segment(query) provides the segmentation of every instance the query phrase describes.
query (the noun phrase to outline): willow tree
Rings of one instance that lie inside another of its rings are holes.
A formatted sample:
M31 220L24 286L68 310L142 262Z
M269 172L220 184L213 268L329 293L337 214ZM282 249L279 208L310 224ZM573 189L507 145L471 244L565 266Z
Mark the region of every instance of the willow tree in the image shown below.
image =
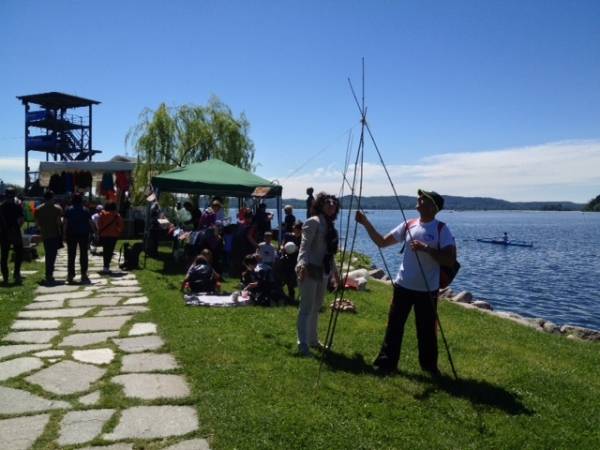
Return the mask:
M137 161L134 180L137 187L134 198L136 202L140 201L153 176L176 167L213 158L219 159L238 167L249 170L253 170L254 145L248 134L250 124L243 113L236 118L229 107L223 103L216 97L212 97L206 106L188 105L168 107L163 103L155 110L146 108L140 115L138 124L129 131L126 138L126 144L131 141L137 155Z

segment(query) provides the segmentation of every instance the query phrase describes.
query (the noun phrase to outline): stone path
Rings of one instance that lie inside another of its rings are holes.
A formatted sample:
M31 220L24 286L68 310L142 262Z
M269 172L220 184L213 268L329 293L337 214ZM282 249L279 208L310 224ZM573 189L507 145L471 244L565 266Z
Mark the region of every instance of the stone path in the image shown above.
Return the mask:
M34 301L20 312L9 333L0 340L0 449L23 450L48 446L101 450L132 450L145 447L176 450L210 450L207 440L198 437L199 425L195 406L189 401L190 389L174 357L163 351L164 342L158 335L157 324L135 318L148 310L148 299L144 296L134 274L100 277L96 272L102 268L101 257L90 255L90 277L93 281L88 285L38 286ZM66 254L61 249L56 266L56 276L66 276Z

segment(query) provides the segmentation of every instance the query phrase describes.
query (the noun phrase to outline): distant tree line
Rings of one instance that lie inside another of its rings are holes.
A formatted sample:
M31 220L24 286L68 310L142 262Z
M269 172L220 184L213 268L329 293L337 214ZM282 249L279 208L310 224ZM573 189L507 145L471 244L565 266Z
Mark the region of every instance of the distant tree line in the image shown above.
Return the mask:
M547 202L510 202L505 200L483 197L472 197L444 196L445 200L445 209L454 210L532 210L555 211L581 211L585 205L572 202L559 202L555 201ZM366 209L399 209L398 203L399 201L403 209L414 209L416 202L416 197L406 196L399 196L397 200L394 196L375 196L361 198L361 208ZM292 205L295 208L305 208L305 199L284 199L283 203ZM348 207L350 200L350 196L344 196L341 201L343 207ZM356 199L352 205L356 207Z

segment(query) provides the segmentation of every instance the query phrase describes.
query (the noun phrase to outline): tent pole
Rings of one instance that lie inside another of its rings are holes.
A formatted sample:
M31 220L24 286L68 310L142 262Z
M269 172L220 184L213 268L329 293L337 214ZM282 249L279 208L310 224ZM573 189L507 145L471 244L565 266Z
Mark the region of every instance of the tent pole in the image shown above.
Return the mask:
M276 203L277 205L277 212L278 228L279 232L278 233L278 238L279 246L280 248L283 242L283 232L281 216L282 204L281 205L282 201L281 195L279 195L278 194Z

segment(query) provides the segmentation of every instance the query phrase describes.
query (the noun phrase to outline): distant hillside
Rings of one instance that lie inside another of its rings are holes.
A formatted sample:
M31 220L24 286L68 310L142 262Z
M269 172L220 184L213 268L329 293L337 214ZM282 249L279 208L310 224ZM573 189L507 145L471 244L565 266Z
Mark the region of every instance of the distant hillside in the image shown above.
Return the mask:
M444 195L445 203L445 209L458 210L536 210L559 211L578 211L583 209L585 205L580 203L558 201L544 202L510 202L505 200L483 197L464 197ZM365 209L398 209L398 201L392 196L375 196L361 198L361 207ZM414 209L416 202L416 197L406 196L398 196L403 209ZM296 208L305 208L305 199L284 199L283 204L289 204ZM342 206L346 207L349 203L349 196L342 197ZM275 202L273 201L269 206L274 208Z

